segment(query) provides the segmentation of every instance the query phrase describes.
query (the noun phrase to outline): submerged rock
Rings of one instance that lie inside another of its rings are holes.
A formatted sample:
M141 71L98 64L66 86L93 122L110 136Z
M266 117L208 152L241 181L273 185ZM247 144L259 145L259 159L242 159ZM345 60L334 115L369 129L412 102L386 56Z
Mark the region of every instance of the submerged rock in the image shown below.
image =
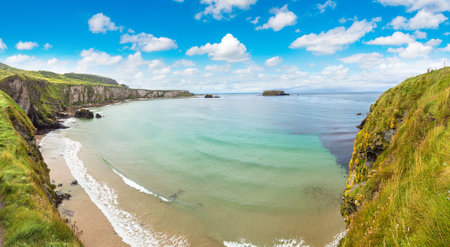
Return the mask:
M79 118L92 119L94 118L94 113L89 110L85 109L81 109L81 110L76 111L74 115L75 118Z
M101 115L97 113L96 114L95 116L97 119L102 118L102 115Z

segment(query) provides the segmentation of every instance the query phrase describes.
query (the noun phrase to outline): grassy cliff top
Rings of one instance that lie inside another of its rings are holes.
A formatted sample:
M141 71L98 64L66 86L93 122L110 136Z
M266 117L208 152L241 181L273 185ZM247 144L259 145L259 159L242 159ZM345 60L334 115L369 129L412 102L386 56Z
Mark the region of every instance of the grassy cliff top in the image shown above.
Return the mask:
M349 226L347 236L341 242L341 246L448 246L450 239L450 131L448 122L450 118L450 68L445 68L410 78L384 93L371 108L365 123L355 139L354 151L349 166L349 177L344 195L343 214L347 218Z
M109 78L95 75L85 74L68 73L64 74L58 74L53 72L45 71L30 71L18 69L7 65L0 62L0 80L8 76L15 75L21 75L26 77L44 80L48 81L52 83L58 83L78 85L92 84L110 86L120 86L116 80Z
M4 92L0 91L0 197L4 206L0 211L0 224L3 229L4 246L80 246L81 244L60 217L52 203L55 195L49 182L48 169L35 145L33 133L35 129L30 120L15 102Z

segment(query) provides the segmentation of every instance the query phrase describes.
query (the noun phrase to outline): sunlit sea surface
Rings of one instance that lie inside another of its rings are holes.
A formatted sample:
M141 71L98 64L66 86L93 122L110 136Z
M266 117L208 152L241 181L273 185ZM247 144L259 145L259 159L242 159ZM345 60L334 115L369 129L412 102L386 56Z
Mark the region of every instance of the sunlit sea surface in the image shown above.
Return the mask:
M380 93L336 93L332 94L298 94L280 97L264 97L253 94L227 94L215 99L194 98L127 102L94 109L105 117L100 119L72 121L71 128L50 134L46 143L63 154L75 177L107 217L123 241L134 246L305 246L324 246L334 240L345 228L340 212L341 194L345 186L347 164L351 156L354 138L358 130L355 126L359 124Z

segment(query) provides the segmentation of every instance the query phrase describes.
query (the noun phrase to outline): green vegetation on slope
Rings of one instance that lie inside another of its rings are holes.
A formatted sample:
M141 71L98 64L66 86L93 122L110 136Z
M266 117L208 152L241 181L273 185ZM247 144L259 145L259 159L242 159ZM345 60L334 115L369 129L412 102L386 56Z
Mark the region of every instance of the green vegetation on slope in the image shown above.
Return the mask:
M96 75L86 74L67 73L63 75L66 77L76 79L83 81L99 84L105 84L118 85L118 83L116 80L109 78Z
M34 134L35 129L29 119L16 103L4 92L0 91L0 193L4 208L0 209L0 222L3 229L4 246L82 246L70 229L62 220L51 202L56 197L49 183L49 172L34 142Z
M14 68L0 62L0 79L13 75L20 75L31 78L45 80L52 83L59 83L77 85L81 85L92 84L109 86L113 85L115 86L119 86L117 82L113 79L108 78L94 75L69 73L63 75L52 72L44 71L28 71Z
M408 79L396 87L385 92L371 108L365 123L356 138L353 155L349 165L349 173L342 212L348 222L348 234L341 242L341 246L447 246L450 241L450 133L448 122L450 115L450 68L446 68Z

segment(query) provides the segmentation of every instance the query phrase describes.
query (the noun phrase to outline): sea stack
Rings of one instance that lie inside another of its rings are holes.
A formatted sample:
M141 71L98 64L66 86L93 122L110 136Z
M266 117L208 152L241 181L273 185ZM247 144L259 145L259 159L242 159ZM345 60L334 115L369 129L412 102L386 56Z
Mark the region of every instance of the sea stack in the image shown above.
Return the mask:
M267 90L263 92L262 96L286 96L290 94L286 94L284 91L278 90Z

